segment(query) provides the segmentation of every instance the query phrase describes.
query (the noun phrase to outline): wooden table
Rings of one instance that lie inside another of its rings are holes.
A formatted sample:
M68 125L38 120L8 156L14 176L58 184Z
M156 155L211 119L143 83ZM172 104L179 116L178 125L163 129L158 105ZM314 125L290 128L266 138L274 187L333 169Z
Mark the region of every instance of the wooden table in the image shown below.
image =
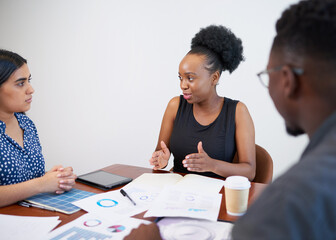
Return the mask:
M58 216L62 222L58 226L58 227L70 222L74 220L82 215L86 213L86 211L82 210L70 215L64 214L63 213L50 211L32 207L29 208L20 206L16 204L14 204L6 207L0 208L0 214L4 214L26 216ZM115 164L108 167L103 168L102 170L113 173L118 174L122 176L129 177L134 179L138 177L144 173L169 173L169 171L158 170L154 170L147 168L121 164ZM225 196L223 187L220 192L223 196L220 210L218 220L223 221L227 221L234 222L238 217L231 216L226 213ZM252 182L251 187L249 194L249 205L257 198L267 185L265 184ZM102 193L106 191L91 187L81 183L76 183L75 188L96 193ZM155 219L153 218L143 218L144 213L134 216L140 218L152 221ZM114 188L113 190L121 188Z

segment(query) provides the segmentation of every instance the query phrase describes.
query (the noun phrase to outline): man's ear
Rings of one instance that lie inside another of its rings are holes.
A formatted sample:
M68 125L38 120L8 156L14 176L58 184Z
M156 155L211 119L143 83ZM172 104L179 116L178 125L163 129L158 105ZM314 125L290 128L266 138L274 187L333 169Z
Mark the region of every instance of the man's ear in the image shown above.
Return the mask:
M220 75L219 71L216 71L216 72L212 74L211 79L212 79L212 83L213 85L217 85L219 81Z
M299 80L296 76L292 70L289 66L286 65L282 68L281 73L282 81L285 96L289 98L296 98L298 94L300 86L300 84Z

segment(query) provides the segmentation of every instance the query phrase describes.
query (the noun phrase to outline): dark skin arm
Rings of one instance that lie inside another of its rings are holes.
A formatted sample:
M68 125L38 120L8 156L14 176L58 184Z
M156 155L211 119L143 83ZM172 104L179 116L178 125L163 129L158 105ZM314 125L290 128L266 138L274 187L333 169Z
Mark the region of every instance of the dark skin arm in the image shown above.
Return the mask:
M167 166L170 155L169 145L170 139L173 129L174 122L179 105L179 97L174 97L174 98L170 100L167 107L162 121L161 126L159 137L156 149L154 153L152 154L152 158L148 161L151 163L149 164L154 166L153 169L156 170L161 169Z
M147 239L154 240L162 240L158 226L154 223L152 223L148 225L142 224L137 229L133 229L129 235L124 238L124 240L135 240L133 239L142 240L149 240Z

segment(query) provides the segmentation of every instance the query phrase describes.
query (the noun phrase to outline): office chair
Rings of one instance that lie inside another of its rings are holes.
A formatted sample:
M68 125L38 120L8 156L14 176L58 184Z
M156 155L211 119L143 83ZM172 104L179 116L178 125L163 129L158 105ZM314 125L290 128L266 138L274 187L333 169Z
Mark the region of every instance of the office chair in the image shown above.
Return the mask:
M273 175L273 162L271 157L267 151L262 147L256 144L256 174L254 179L253 182L263 183L267 183L265 184L271 183Z

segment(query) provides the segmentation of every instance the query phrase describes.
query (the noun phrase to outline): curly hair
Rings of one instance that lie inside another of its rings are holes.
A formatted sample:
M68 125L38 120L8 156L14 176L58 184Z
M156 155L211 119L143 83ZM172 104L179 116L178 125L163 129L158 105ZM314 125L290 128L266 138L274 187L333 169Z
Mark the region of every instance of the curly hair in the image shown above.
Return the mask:
M19 55L13 52L1 49L0 50L0 86L5 82L6 82L13 72L22 66L23 64L27 63L27 60L23 58Z
M292 5L284 11L281 17L276 24L276 30L277 34L274 40L272 49L284 49L297 55L303 57L309 56L323 60L336 60L336 0L310 0L308 1L302 1L296 4Z
M206 56L208 65L207 70L211 73L218 71L221 75L222 71L228 70L231 73L237 68L240 62L244 60L243 51L242 41L238 38L228 29L223 26L210 25L210 26L201 29L195 36L192 40L191 45L191 49L187 54L197 54Z

